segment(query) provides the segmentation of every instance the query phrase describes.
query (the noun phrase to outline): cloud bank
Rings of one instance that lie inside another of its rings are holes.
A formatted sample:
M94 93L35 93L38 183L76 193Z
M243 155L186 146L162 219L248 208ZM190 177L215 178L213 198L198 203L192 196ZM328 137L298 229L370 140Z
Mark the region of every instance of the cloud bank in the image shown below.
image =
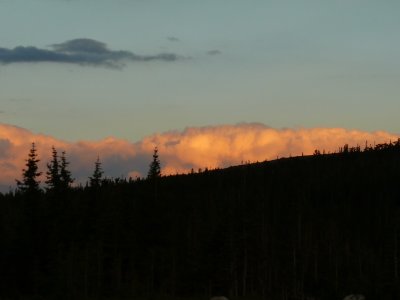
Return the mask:
M126 61L174 61L180 58L177 54L171 53L162 53L154 55L138 55L130 51L118 50L109 50L106 44L92 39L82 38L67 41L63 43L51 45L52 50L42 49L31 46L27 47L19 46L12 49L0 48L0 63L4 64L19 63L34 63L43 62L66 63L95 66L122 67Z
M225 167L249 161L254 162L274 159L278 157L312 154L315 149L330 151L337 151L339 146L346 144L353 146L364 145L366 141L380 143L397 140L398 136L383 131L369 132L339 128L285 129L274 129L261 124L244 124L188 128L182 131L173 131L155 134L133 143L126 140L111 137L96 141L88 141L66 142L47 135L37 134L19 127L0 123L0 187L14 187L15 179L19 178L32 142L36 143L38 150L41 171L45 171L46 162L50 161L51 147L55 146L59 152L66 151L72 173L78 182L84 183L93 171L95 160L99 154L106 176L111 177L127 177L146 176L154 147L158 147L164 175L189 172L191 169Z

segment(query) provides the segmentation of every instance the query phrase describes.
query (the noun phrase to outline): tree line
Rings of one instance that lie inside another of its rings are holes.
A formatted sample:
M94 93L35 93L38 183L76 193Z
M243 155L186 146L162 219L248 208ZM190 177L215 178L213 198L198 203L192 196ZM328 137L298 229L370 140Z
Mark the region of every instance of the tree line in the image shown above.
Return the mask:
M47 163L46 182L46 191L54 193L59 193L71 188L74 180L68 167L70 163L67 160L65 151L63 150L60 158L55 147L53 145L52 150L52 156L51 161ZM26 162L25 167L22 171L22 180L16 179L18 191L23 193L34 194L41 192L39 177L43 174L39 169L38 165L39 161L35 143L32 143ZM157 146L154 150L152 163L151 161L146 179L154 179L161 176L161 166ZM99 187L102 182L104 173L102 169L100 158L97 157L93 174L89 178L88 184L92 187Z
M155 299L206 299L213 295L227 295L229 299L314 300L342 299L348 294L363 294L368 299L400 299L400 140L394 142L361 148L344 146L336 153L324 154L323 150L310 155L236 166L224 169L162 177L159 168L153 168L156 176L138 180L103 178L100 162L90 178L102 180L83 186L74 186L66 157L63 168L62 158L54 154L46 169L46 190L32 193L28 190L0 195L0 298L15 299ZM29 159L37 162L36 152L31 149L24 172L29 171ZM160 158L155 150L152 164ZM39 170L33 167L29 174L39 174Z

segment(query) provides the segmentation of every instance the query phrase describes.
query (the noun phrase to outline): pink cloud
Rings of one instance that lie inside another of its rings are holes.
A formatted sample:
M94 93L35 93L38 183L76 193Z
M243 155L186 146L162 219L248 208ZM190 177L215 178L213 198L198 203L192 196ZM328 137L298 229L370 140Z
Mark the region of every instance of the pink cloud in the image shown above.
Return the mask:
M152 135L134 143L121 139L111 137L97 141L66 142L47 135L37 134L22 128L5 124L0 124L0 186L14 186L16 178L20 178L24 164L32 142L36 143L39 155L41 170L45 172L46 164L50 159L52 145L60 152L66 151L72 173L78 182L84 183L93 170L95 160L99 155L106 175L110 177L146 176L148 167L154 147L158 146L162 167L162 174L171 174L188 172L192 169L224 167L239 164L244 161L263 161L291 155L312 154L316 148L328 152L337 151L338 147L347 144L354 146L359 145L363 146L367 140L371 144L397 140L398 136L384 131L369 132L339 128L283 129L274 129L261 124L245 124L187 128L182 131L171 131Z

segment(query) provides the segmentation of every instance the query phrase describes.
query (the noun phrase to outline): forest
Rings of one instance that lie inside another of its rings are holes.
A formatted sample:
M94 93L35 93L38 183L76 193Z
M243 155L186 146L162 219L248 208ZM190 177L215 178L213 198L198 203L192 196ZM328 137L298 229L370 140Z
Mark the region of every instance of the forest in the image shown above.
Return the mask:
M400 140L375 146L355 147L343 146L335 154L317 150L312 155L287 158L164 177L160 172L160 159L156 150L146 179L105 178L98 158L93 174L86 185L74 185L66 154L59 155L53 147L53 158L48 164L44 189L38 182L37 153L33 144L16 190L0 195L0 299L197 299L208 299L214 295L226 295L229 299L304 300L328 300L341 299L350 294L364 294L366 299L400 299Z

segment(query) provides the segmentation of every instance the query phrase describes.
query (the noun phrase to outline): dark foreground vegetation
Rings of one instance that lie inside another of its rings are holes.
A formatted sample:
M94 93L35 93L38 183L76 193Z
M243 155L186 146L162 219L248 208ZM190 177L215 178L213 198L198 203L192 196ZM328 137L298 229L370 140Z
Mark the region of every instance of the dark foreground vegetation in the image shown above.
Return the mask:
M342 299L346 295L354 293L364 294L367 299L400 299L400 142L362 149L343 147L339 153L323 155L316 151L316 155L284 159L192 174L166 177L153 176L146 180L103 180L84 187L71 188L69 183L56 189L50 180L48 191L29 190L22 183L19 192L0 195L0 299L170 299L187 298L206 299L211 295L225 295L233 299Z

